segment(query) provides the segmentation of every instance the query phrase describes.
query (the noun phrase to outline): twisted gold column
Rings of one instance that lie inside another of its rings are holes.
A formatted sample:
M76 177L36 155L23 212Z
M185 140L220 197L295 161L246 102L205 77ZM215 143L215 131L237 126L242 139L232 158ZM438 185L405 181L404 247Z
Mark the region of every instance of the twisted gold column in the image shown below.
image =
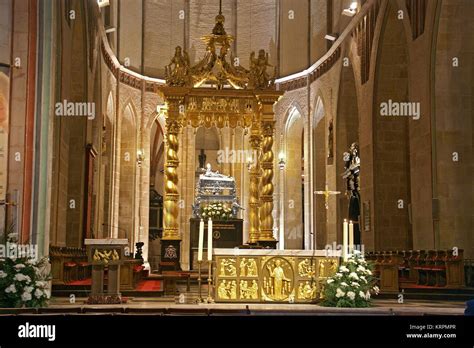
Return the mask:
M177 168L179 164L178 155L179 146L178 137L179 131L181 126L178 120L166 118L166 122L165 149L166 147L165 168L165 178L163 215L164 219L164 223L163 240L175 240L180 239L180 236L178 226L178 201L179 197L178 188L178 179Z
M272 214L273 208L273 197L274 189L273 180L274 172L273 167L274 163L274 154L272 149L274 140L274 121L265 121L263 124L263 131L262 154L261 165L263 170L263 174L261 180L261 194L260 199L261 203L260 212L260 235L258 240L267 241L274 241L273 232L273 218Z
M258 129L256 130L252 130L252 133L256 132L250 136L250 143L252 151L258 155L255 158L255 162L252 166L250 172L250 179L249 202L249 243L256 243L260 236L260 220L259 215L260 201L259 197L260 181L260 165L259 156L260 152L261 136Z

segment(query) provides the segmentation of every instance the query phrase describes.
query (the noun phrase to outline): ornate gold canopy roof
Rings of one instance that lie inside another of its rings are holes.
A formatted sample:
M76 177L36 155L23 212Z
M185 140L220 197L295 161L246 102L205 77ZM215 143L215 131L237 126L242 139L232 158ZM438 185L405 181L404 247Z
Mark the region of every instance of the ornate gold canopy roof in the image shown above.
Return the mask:
M275 73L271 78L267 72L267 67L271 66L268 62L268 54L262 48L256 57L253 51L250 56L250 70L239 65L239 60L232 55L230 46L234 39L232 35L227 34L224 27L225 18L220 8L219 14L215 18L215 24L212 33L201 38L206 45L206 52L202 60L193 66L191 66L187 52L183 50L180 46L176 47L174 56L171 60L170 64L165 67L166 82L168 86L179 87L199 87L205 84L217 86L218 90L228 86L237 89L275 89L274 85ZM230 55L230 63L227 59L228 54Z

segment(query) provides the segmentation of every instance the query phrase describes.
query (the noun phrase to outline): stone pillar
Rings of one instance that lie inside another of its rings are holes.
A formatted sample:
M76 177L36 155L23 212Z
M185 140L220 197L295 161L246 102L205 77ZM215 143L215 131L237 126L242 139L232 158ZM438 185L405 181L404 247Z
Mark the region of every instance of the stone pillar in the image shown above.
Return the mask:
M263 171L261 183L261 192L260 222L261 228L258 241L275 241L273 234L273 218L272 214L273 208L273 200L274 186L273 182L274 170L274 155L273 151L274 135L274 127L275 121L264 121L262 124L262 132L263 136L261 164Z
M178 201L179 197L178 188L178 175L177 171L179 164L178 154L179 146L178 136L181 129L181 123L179 115L179 105L173 102L169 104L169 109L165 115L166 119L165 142L165 154L164 207L164 223L163 240L180 240L178 217L179 213Z
M260 128L258 124L254 124L251 129L250 142L251 149L256 155L250 171L249 207L249 243L252 244L258 241L260 234L260 220L259 216L260 202L260 196L259 192L260 188L260 161L259 156L260 152L261 140Z
M261 166L263 170L260 191L260 232L258 238L258 243L265 247L276 248L277 241L273 235L273 216L272 214L274 206L273 202L274 186L273 180L274 174L275 157L273 151L275 124L274 105L282 94L282 92L276 91L265 91L256 95L260 105L260 114L261 130L263 137L262 145Z
M164 262L173 262L177 268L180 260L181 235L179 229L179 203L178 180L178 173L179 159L178 155L179 147L179 135L182 125L182 120L180 110L183 101L182 97L171 96L167 98L168 110L164 109L165 115L165 168L163 217L163 236L161 244L161 260Z

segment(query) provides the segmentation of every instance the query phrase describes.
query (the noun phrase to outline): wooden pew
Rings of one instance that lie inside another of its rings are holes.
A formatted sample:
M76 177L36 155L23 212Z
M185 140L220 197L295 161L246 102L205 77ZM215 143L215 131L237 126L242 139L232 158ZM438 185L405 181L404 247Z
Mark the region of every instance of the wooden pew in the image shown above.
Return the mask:
M459 289L465 287L464 276L464 268L463 249L458 249L456 254L453 250L411 250L407 251L403 250L370 252L366 253L366 259L375 263L375 270L374 274L379 280L380 288L382 292L399 292L400 288L400 280L411 282L418 285L443 288Z

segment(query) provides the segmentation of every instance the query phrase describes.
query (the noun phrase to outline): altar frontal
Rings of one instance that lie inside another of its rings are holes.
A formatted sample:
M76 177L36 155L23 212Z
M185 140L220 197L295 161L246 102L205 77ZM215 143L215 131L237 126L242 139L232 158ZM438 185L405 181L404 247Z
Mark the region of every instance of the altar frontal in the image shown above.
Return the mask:
M328 257L325 250L281 250L259 249L214 249L214 258L216 263L215 280L216 289L215 296L215 302L273 302L306 303L321 300L327 278L333 276L337 271L339 263L339 257Z

